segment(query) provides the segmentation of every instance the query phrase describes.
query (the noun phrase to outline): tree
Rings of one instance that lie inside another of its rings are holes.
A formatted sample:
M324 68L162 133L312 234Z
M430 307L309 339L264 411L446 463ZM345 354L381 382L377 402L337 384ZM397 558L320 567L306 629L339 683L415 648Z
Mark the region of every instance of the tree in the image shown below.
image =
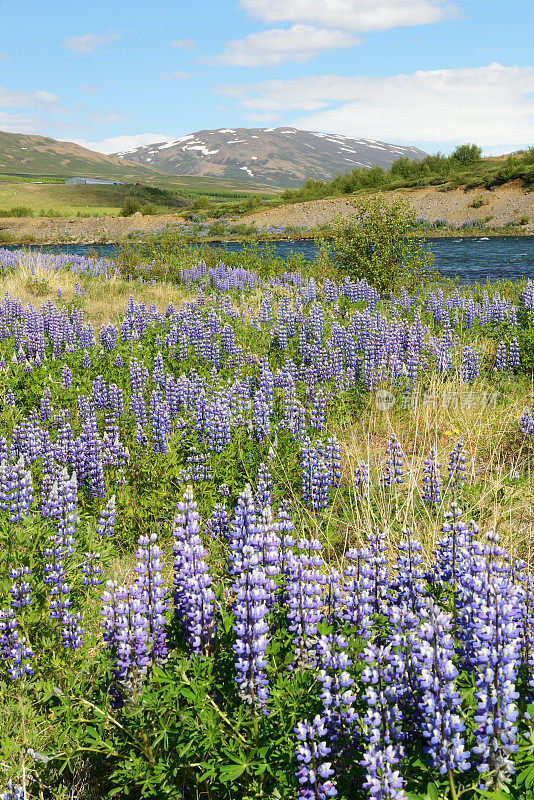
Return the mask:
M480 147L474 144L464 144L456 147L451 157L457 161L462 165L466 165L475 163L481 160L482 155L482 151Z
M412 287L419 284L433 264L433 256L416 232L417 225L414 211L406 201L400 200L387 201L381 197L375 196L361 202L355 214L347 218L337 220L333 226L333 234L329 247L332 260L339 270L354 279L365 279L382 292L395 291L402 285Z

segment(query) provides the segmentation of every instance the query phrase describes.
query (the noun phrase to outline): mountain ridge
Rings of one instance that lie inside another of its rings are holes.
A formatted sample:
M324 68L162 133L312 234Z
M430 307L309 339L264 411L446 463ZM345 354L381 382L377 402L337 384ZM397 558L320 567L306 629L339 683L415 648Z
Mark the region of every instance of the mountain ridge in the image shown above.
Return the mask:
M0 130L0 174L33 174L66 177L78 176L85 177L100 177L125 181L129 178L156 176L161 173L157 170L146 166L93 151L76 144L38 135L13 133Z
M287 126L276 128L225 128L199 131L174 139L117 152L112 155L140 165L154 167L165 174L221 177L259 182L278 188L289 188L297 186L308 180L321 180L330 179L345 171L359 168L388 167L398 158L405 157L420 161L428 154L416 147L396 145L375 140L346 137L342 135L300 130Z

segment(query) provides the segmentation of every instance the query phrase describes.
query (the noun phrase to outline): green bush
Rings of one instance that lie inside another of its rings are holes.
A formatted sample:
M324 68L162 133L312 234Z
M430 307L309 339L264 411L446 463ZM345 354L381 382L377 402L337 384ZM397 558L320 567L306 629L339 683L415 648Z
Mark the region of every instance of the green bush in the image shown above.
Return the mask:
M398 200L389 203L379 197L372 197L360 204L355 215L338 221L333 227L333 237L330 244L331 258L338 269L353 279L365 279L382 292L395 291L402 283L407 286L419 284L433 264L433 257L416 233L417 225L415 214L407 202Z
M144 216L149 215L153 215L157 213L157 211L154 205L149 203L144 205L140 208L141 212Z
M453 159L463 166L473 164L480 161L482 157L482 151L480 147L474 144L464 144L456 147L451 156Z
M210 236L222 236L227 232L225 224L223 220L218 220L211 223L208 230Z
M140 201L136 198L131 196L127 196L124 201L120 212L121 216L130 216L137 212L141 211L141 205Z
M202 196L197 196L193 201L191 205L191 210L206 210L210 208L211 204L209 198Z
M19 206L14 206L9 209L0 210L0 217L31 217L34 213L32 209L28 206L18 205Z

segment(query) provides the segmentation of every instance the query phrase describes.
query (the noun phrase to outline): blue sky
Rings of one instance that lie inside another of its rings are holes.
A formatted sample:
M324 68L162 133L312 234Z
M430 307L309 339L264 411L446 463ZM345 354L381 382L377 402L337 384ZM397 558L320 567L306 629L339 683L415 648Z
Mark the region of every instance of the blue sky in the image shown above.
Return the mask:
M495 0L198 0L154 0L150 3L133 0L54 0L53 5L29 0L0 0L0 130L33 133L74 141L106 153L206 129L292 125L302 128L415 145L431 152L449 152L458 142L477 142L487 154L502 153L534 144L534 66L531 34L534 29L534 4L529 0L502 3Z

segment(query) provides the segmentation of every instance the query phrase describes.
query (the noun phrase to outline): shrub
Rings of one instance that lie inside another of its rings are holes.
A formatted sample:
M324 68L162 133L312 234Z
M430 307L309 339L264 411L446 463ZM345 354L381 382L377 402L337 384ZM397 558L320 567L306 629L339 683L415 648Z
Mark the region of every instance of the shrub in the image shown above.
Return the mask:
M28 206L18 205L19 206L14 206L9 209L5 209L0 211L0 217L31 217L34 213L32 209Z
M482 154L481 148L474 144L464 144L456 147L451 156L453 159L463 166L475 163L481 160Z
M479 198L475 198L471 203L470 206L475 209L477 209L481 207L485 204L483 199Z
M389 203L379 197L372 197L360 204L355 215L337 222L333 229L333 236L330 246L332 260L339 270L354 279L365 279L382 291L395 291L402 282L407 285L419 283L433 262L433 257L416 235L417 221L414 212L406 201L398 200Z
M212 222L209 226L209 230L208 228L209 235L214 236L221 236L227 233L227 229L223 220L219 220Z
M137 212L141 210L141 204L137 198L131 196L127 196L124 201L120 213L121 216L130 216Z
M140 210L141 210L141 212L144 216L149 215L153 215L157 213L156 209L154 205L149 203L142 206Z
M209 209L211 204L209 198L205 196L197 196L193 201L191 205L191 209L198 210Z

